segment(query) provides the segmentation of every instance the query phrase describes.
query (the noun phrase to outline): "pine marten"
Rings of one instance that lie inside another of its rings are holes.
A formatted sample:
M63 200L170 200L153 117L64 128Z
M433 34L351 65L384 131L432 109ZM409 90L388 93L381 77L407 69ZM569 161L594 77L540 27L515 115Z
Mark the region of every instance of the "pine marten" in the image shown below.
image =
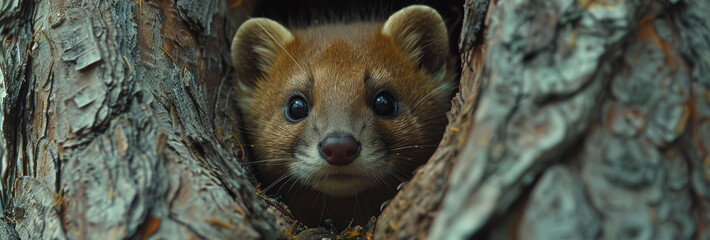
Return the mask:
M370 217L378 214L382 203L394 197L398 185L411 177L413 171L430 157L440 140L447 122L446 116L456 83L453 62L449 52L447 29L440 15L429 6L413 5L394 13L385 22L365 21L350 23L332 23L302 28L288 29L273 20L262 18L251 18L240 27L233 40L231 53L236 75L236 89L246 137L253 145L251 162L255 167L255 174L265 188L265 193L278 195L299 221L311 227L318 226L324 219L332 219L336 227L365 223Z

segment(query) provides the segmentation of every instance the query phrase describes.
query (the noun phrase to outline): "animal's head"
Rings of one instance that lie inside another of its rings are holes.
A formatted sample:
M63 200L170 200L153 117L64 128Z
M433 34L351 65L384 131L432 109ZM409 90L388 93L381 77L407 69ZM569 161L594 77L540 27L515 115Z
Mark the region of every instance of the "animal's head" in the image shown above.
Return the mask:
M260 175L274 182L296 179L299 183L333 196L348 196L379 185L381 181L406 178L414 169L426 161L436 148L447 122L445 117L455 83L449 51L447 31L443 20L435 10L424 6L410 6L393 14L384 22L369 22L350 24L334 24L290 30L272 20L261 18L250 19L240 27L232 43L232 60L237 73L239 106L248 136L254 146L254 153Z

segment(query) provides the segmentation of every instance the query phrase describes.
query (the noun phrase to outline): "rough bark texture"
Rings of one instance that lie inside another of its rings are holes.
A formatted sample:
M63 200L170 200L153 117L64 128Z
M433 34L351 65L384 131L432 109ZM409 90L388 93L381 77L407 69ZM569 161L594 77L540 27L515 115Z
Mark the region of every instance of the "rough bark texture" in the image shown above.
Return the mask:
M477 239L710 239L709 215L710 187L710 55L710 4L706 1L685 1L503 0L490 2L470 0L467 4L466 17L461 44L464 62L460 94L454 107L452 121L440 147L432 159L396 197L380 217L375 236L380 238Z
M0 232L15 230L22 239L112 239L129 237L170 239L195 237L210 239L229 238L252 239L272 239L282 235L272 215L264 211L265 205L255 192L244 171L236 162L242 157L236 137L233 103L229 83L230 66L229 49L231 38L239 23L245 20L249 6L246 2L233 9L227 5L240 3L219 0L207 1L52 1L9 1L2 4L3 57L2 74L4 82L2 107L3 115L3 158L2 195L3 219L0 223Z
M507 239L710 239L710 108L710 3L704 0L470 0L465 4L463 33L460 42L463 65L461 85L442 144L432 158L396 196L378 219L374 236L383 239ZM282 213L278 204L265 204L248 181L247 173L237 163L244 156L237 136L235 104L229 79L229 41L252 7L247 3L224 1L26 1L12 0L0 2L0 31L2 35L0 163L0 239L26 239L191 238L271 239L282 237L284 228L294 234L302 228Z

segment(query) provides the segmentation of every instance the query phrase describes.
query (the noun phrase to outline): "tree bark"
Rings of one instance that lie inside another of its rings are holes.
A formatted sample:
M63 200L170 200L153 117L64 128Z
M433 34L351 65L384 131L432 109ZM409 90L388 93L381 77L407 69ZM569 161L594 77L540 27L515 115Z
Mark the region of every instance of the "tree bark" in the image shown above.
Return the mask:
M385 239L709 239L708 222L710 214L710 124L710 20L706 17L710 7L708 1L542 1L486 1L468 0L466 6L466 17L461 41L463 68L460 93L455 101L450 125L438 150L432 158L398 194L378 220L375 237Z
M373 236L380 239L563 239L710 239L710 89L710 2L685 0L467 0L464 10L464 23L460 44L462 67L461 87L449 115L450 122L439 149L390 203L378 219ZM0 239L81 239L138 238L269 239L282 238L301 230L278 205L260 195L249 182L249 175L239 164L245 146L239 141L238 120L231 83L229 48L233 34L253 8L253 2L243 1L27 1L11 0L0 3L0 33L2 37L0 163Z
M2 183L3 230L10 226L21 239L44 239L189 238L217 239L237 237L241 239L274 239L283 234L249 182L245 171L236 162L244 156L236 138L236 123L229 81L230 68L229 45L238 24L245 20L251 5L239 1L54 1L5 1L2 11L4 55L2 69L4 83L3 114L3 174Z

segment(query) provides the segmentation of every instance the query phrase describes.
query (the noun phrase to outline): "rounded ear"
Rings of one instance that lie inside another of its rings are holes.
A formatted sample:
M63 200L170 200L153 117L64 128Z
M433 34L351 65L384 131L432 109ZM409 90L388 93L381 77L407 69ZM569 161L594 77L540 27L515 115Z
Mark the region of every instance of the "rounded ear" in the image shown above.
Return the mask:
M419 5L413 5L398 11L389 17L383 26L382 33L386 36L391 37L400 48L409 56L412 61L419 63L420 66L432 74L436 73L445 68L449 58L449 52L448 38L446 26L441 16L433 9L427 6Z
M294 38L290 31L278 23L272 20L264 18L252 18L242 24L236 33L232 43L231 54L233 65L236 70L240 88L249 87L253 87L256 81L262 78L273 65L277 58L284 49L284 46L294 40Z

